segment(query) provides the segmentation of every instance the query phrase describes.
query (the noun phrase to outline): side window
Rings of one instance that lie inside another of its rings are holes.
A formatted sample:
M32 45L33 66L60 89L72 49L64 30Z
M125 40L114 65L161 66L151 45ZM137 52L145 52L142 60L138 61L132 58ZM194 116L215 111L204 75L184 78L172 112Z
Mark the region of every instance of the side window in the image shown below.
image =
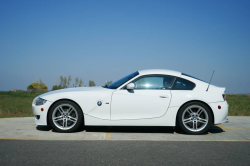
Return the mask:
M149 76L144 76L132 82L135 84L135 88L133 89L170 89L173 83L175 77L171 76L157 75L153 75Z
M192 90L195 86L195 84L187 80L180 78L176 78L176 80L173 86L172 90Z

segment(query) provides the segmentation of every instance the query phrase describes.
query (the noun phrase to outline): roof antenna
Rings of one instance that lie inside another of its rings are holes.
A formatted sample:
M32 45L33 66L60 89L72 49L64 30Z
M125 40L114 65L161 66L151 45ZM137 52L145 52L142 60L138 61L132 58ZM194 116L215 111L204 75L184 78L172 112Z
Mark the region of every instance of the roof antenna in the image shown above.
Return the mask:
M212 76L208 85L208 87L206 91L208 91L212 78L215 71L215 69L212 74Z

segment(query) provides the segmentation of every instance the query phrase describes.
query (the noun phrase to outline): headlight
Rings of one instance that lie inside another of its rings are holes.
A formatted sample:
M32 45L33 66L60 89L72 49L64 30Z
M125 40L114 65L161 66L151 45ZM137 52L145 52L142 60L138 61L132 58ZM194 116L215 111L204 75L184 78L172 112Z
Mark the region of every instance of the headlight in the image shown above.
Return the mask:
M42 105L46 103L46 100L45 100L41 98L37 98L36 100L35 98L34 104L37 106Z

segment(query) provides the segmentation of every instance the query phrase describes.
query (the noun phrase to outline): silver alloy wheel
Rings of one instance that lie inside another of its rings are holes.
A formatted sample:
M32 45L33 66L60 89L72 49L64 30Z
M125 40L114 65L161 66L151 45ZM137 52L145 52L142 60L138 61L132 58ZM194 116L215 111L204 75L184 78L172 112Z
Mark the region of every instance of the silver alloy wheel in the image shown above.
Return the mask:
M185 110L182 115L182 122L185 127L189 130L193 132L198 132L204 129L207 125L209 121L208 113L207 112L203 107L196 105L192 105L185 109Z
M62 104L58 106L54 109L54 110L52 114L52 119L54 124L60 129L64 130L68 130L75 126L78 120L78 115L76 110L72 105L68 104Z

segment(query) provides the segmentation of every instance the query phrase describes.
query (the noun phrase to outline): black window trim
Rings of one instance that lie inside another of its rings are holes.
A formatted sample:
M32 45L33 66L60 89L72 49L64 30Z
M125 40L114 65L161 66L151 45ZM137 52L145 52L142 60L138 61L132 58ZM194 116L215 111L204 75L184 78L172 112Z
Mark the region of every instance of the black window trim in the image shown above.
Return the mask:
M119 89L122 90L127 90L125 87L130 83L136 81L141 78L149 76L170 76L175 77L170 89L132 89L135 90L171 90L176 80L176 76L161 74L146 74L148 75L144 75L140 76L133 80L128 82L128 83L121 88Z
M195 79L203 82L207 83L209 83L205 81L190 75L183 73L181 73L181 75Z

